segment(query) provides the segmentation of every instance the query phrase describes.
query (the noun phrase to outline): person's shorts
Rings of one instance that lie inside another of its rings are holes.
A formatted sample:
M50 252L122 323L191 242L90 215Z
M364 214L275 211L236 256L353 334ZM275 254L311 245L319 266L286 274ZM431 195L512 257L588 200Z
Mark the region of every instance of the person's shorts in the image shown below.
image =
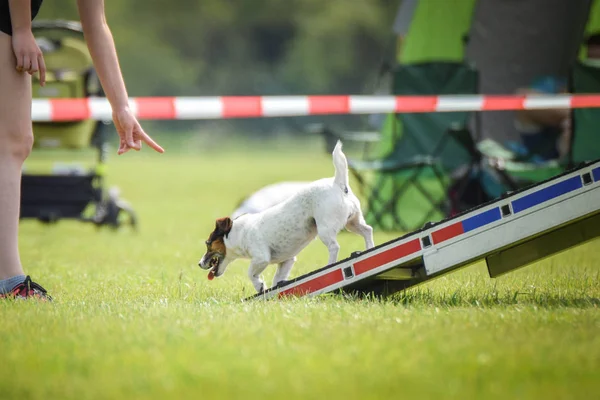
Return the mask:
M12 36L12 27L9 6L9 0L0 0L0 31L5 33ZM31 0L31 13L32 21L38 13L41 6L43 0Z
M541 128L538 132L534 133L530 132L524 133L520 132L520 138L521 140L519 144L513 143L509 146L511 150L533 162L539 161L542 162L557 159L560 155L558 145L561 131L551 128Z
M524 124L516 119L515 124L516 131L520 134L520 142L512 142L509 146L511 149L522 157L529 158L534 158L540 161L544 161L556 159L560 156L559 148L559 144L563 131L562 127L554 126L540 126L533 124Z

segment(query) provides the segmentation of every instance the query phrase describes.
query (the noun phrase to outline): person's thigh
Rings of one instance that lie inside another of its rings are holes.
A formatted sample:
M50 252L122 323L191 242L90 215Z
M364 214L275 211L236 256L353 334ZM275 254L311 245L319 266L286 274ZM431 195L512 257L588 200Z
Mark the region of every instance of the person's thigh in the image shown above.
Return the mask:
M30 74L18 72L15 67L16 62L12 48L11 36L0 31L0 140L4 145L6 140L21 140L30 141L31 132L32 128L31 123L31 78Z

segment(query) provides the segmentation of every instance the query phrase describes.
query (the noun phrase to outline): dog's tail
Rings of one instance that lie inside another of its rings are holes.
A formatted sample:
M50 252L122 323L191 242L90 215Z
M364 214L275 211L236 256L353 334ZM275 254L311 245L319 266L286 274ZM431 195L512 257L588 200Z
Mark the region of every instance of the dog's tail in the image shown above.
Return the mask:
M332 153L333 157L333 163L335 168L334 183L338 185L340 188L346 192L349 184L348 177L348 165L346 157L342 151L342 143L338 140L336 145Z

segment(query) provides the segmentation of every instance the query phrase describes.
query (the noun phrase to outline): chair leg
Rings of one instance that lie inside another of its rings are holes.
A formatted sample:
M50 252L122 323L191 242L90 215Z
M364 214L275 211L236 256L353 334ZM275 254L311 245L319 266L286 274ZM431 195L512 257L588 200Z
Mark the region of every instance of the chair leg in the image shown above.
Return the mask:
M408 189L412 186L424 197L431 207L425 214L424 220L420 225L430 220L436 213L440 213L445 217L449 215L447 193L448 189L443 172L435 165L428 163L402 168L391 171L379 172L377 177L369 183L355 172L363 190L367 191L367 204L365 216L370 224L385 230L393 230L397 228L405 231L414 227L406 223L398 210L398 204L404 197ZM439 200L418 180L427 167L433 171L435 179L440 186L444 196ZM398 179L395 174L407 170L411 170L404 179ZM388 179L392 180L388 187Z
M431 204L431 208L425 216L423 220L420 225L422 225L430 220L433 215L437 212L441 213L445 217L449 215L447 208L448 208L447 191L448 188L446 184L444 184L444 179L441 172L437 168L434 164L430 166L437 178L437 180L441 188L443 194L444 194L441 200L435 200L432 196L423 186L418 180L415 180L414 184L417 189L429 202Z
M389 230L394 230L395 226L398 226L401 230L405 230L406 226L399 217L395 209L400 196L404 190L404 189L397 190L396 180L395 180L393 175L389 178L391 182L391 197L387 200L383 199L379 196L380 192L379 188L376 185L373 190L373 200L379 200L379 210L374 207L370 209L373 210L373 215L378 224L384 229ZM385 223L385 218L388 214L393 220L393 225L386 228Z
M396 185L396 180L392 178L393 186L393 195L386 201L382 201L380 211L374 211L375 219L383 225L383 219L386 215L390 215L396 226L403 230L407 230L412 229L402 219L397 211L397 204L411 185L415 186L426 198L431 203L434 210L442 207L438 204L443 204L444 200L440 203L435 201L418 181L419 177L424 170L424 165L414 166L414 172L400 185ZM392 172L400 172L401 169L397 170ZM433 213L429 212L427 218ZM390 229L394 229L393 225Z
M414 174L399 186L396 185L396 181L392 174L392 194L389 200L381 200L381 208L377 211L373 212L376 220L380 222L383 227L383 219L386 214L390 214L395 224L397 224L401 230L407 230L408 228L406 224L401 220L396 211L396 205L402 195L415 177L419 175L418 167ZM390 172L393 174L395 172L400 172L400 170ZM378 193L378 189L374 189ZM393 226L389 228L393 229Z

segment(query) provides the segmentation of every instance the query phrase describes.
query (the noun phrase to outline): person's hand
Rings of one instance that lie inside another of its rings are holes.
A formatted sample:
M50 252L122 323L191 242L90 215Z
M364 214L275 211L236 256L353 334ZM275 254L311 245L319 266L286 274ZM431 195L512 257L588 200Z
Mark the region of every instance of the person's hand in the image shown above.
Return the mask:
M118 153L120 155L125 153L131 149L138 151L140 150L143 142L145 143L159 153L163 153L164 149L154 141L146 134L129 108L124 108L124 109L113 112L113 120L120 138L120 143Z
M24 29L20 30L14 30L12 37L12 45L14 54L16 58L16 69L20 72L26 72L32 75L39 71L39 78L41 86L45 86L46 72L46 68L42 52L36 42L33 34L30 29Z

